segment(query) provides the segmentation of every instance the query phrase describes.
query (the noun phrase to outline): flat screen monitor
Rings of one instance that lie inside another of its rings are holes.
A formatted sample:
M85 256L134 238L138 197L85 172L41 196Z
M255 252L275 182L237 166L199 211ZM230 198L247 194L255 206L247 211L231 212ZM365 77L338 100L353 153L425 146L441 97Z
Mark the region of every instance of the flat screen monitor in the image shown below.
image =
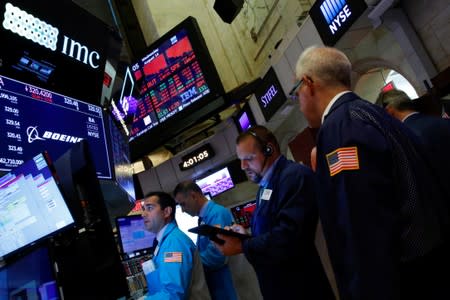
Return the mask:
M222 168L205 177L195 180L197 184L201 189L203 193L210 193L211 197L217 196L217 195L222 193L230 189L234 188L234 183L227 167Z
M25 247L29 246L44 238L55 234L65 228L74 224L74 219L59 188L54 176L53 167L49 162L45 153L40 153L13 170L6 175L0 178L0 257L7 257L16 253Z
M116 217L116 227L118 235L119 240L119 244L122 255L125 258L131 258L142 255L151 253L153 249L153 243L156 236L155 234L146 230L145 226L144 221L141 215L130 215L124 216Z
M35 154L46 150L52 158L56 159L81 140L86 139L92 149L94 164L98 178L111 179L111 169L109 161L102 109L98 106L91 104L29 84L0 75L0 121L0 139L3 141L0 146L0 170L8 171L20 165L26 160L31 159Z
M239 132L244 132L248 130L252 126L256 125L256 122L252 112L249 104L247 102L236 114L233 118Z
M233 216L234 220L235 223L241 225L245 228L246 228L250 227L251 221L252 216L254 211L256 208L256 200L252 200L243 204L235 206L230 209Z
M57 283L52 261L47 247L40 247L35 249L31 252L23 256L0 270L0 300L17 300L28 299L57 300L62 299Z
M39 1L17 0L5 0L0 2L0 39L5 46L0 48L0 74L10 77L91 103L99 103L100 99L110 33L109 26L73 2L65 0L60 1L44 0Z
M132 118L130 133L130 142L132 161L136 160L195 123L206 119L219 112L225 107L224 92L223 87L196 20L192 17L188 17L164 35L149 47L139 60L132 64L126 72L124 79L123 91L118 102L124 117L130 119L126 114L132 114Z
M259 106L264 117L267 122L271 119L276 112L285 102L287 98L284 92L273 67L271 67L264 76L260 85L255 91L255 95Z
M104 114L105 126L107 130L108 149L110 153L111 164L113 171L113 178L117 183L130 197L130 201L134 203L136 199L133 177L133 168L130 159L130 153L128 139L127 137L115 122L113 117L106 113Z

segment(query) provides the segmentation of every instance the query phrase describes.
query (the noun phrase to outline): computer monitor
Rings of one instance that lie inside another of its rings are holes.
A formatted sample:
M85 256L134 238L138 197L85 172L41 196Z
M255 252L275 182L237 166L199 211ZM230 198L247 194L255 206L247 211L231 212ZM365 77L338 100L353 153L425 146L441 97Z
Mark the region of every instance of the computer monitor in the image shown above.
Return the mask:
M143 255L152 253L153 249L153 243L156 236L155 234L150 232L145 228L144 221L141 215L134 215L122 216L116 217L116 229L117 229L119 245L122 256L124 259L131 258Z
M55 274L55 272L48 248L45 246L41 246L21 257L13 263L8 265L4 268L0 268L0 300L18 300L27 299L57 300L62 299Z
M229 172L228 167L223 168L195 181L201 189L203 193L210 193L211 197L213 197L235 187L235 185Z
M123 88L116 107L123 111L115 114L125 120L131 120L130 141L131 160L135 161L186 129L216 114L225 108L227 104L223 96L224 90L221 81L195 18L188 17L148 47L145 53L126 70Z
M61 186L67 199L69 207L73 213L77 229L73 236L65 236L63 240L53 244L54 258L60 270L59 279L65 290L65 300L90 299L116 299L128 296L129 292L125 273L114 236L113 229L99 182L96 175L88 142L83 139L54 162L61 181Z
M5 259L44 238L54 235L58 232L74 224L74 219L58 186L54 169L48 157L48 153L43 152L36 155L31 160L27 161L4 176L0 178L0 258Z
M246 228L250 227L251 223L251 219L255 209L256 209L256 200L251 200L253 201L246 202L246 203L235 206L230 209L233 216L234 220L235 223L241 225L245 228Z

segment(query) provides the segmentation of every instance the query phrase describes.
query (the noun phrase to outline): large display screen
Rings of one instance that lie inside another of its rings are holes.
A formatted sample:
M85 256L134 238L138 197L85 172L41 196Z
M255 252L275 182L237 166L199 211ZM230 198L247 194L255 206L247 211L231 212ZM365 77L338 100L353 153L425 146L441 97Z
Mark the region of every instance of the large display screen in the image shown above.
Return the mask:
M123 89L117 107L116 116L131 122L130 137L132 159L137 159L159 146L163 142L179 133L186 128L224 108L225 100L221 96L225 93L219 77L197 24L194 18L188 17L149 47L143 57L131 65L125 75Z
M102 86L109 36L109 30L107 25L77 5L73 1L67 0L54 1L50 0L31 1L27 0L0 0L0 39L2 43L0 50L0 74L13 78L92 103L99 103L102 90Z
M19 250L74 223L74 220L59 189L45 156L41 153L31 159L9 173L0 178L0 257L8 256L14 252Z
M196 184L200 187L203 193L209 193L213 197L235 187L227 166L205 177L195 180Z
M82 139L86 139L91 149L98 178L111 179L111 173L101 107L59 94L0 75L0 170L8 171L18 166L38 153L47 150L53 159L57 158Z

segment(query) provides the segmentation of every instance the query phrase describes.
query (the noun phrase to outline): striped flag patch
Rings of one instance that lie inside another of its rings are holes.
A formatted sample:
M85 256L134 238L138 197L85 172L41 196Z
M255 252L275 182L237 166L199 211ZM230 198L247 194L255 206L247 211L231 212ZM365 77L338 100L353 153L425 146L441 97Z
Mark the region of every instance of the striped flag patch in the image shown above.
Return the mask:
M326 155L328 166L329 166L330 176L333 176L345 170L359 170L359 163L357 147L345 147L343 148L339 148L332 152Z
M164 255L164 262L182 262L182 252L165 252Z

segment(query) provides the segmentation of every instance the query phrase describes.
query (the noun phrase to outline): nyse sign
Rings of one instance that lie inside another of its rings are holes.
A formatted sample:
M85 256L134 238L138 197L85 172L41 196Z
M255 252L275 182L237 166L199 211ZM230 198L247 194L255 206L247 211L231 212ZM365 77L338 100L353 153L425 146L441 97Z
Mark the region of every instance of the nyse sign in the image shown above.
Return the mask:
M323 1L316 1L309 13L324 43L331 46L335 44L338 40L350 27L365 10L368 7L364 0L325 0Z

